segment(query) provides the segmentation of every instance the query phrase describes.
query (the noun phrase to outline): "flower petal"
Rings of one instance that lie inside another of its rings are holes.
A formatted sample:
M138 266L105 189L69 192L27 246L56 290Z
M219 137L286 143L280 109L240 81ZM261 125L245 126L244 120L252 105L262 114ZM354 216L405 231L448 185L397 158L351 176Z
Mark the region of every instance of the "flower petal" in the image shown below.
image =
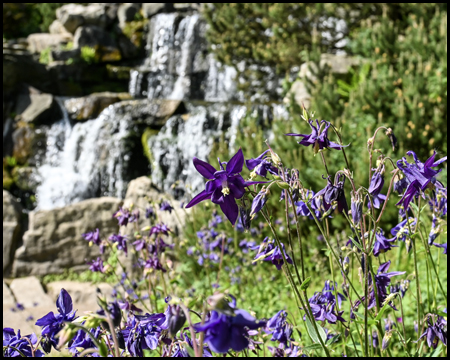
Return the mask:
M221 209L228 219L233 225L235 224L238 216L239 211L238 210L238 206L235 201L235 199L231 196L225 196L223 197L224 201L220 204Z
M211 198L212 192L207 192L204 190L193 198L185 207L185 208L189 208L207 199Z
M49 312L49 313L36 321L35 325L43 327L44 326L50 325L57 321L53 312Z
M57 309L60 314L65 315L69 314L73 309L73 305L71 296L69 294L65 289L61 289L61 290L56 303Z
M193 163L197 171L204 177L208 179L214 179L214 174L217 170L211 165L195 157L193 159Z
M241 172L244 164L244 157L241 147L236 154L228 161L226 168L227 173L231 175L232 174L236 174Z

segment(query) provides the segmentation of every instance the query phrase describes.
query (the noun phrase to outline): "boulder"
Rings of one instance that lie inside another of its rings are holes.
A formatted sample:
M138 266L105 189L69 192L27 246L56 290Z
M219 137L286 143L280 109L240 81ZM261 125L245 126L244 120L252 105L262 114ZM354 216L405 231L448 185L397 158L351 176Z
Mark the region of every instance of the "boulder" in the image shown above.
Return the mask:
M76 271L87 269L86 260L91 260L99 255L99 249L95 246L89 247L87 242L82 238L82 234L100 228L102 236L108 236L118 230L117 221L111 216L123 202L119 199L110 197L101 197L87 200L61 208L31 212L29 216L29 230L23 235L23 245L16 251L13 269L13 276L34 275L44 275L52 273L61 273L66 269L71 268Z
M124 3L119 6L117 13L117 15L119 22L119 26L123 27L126 23L134 20L136 15L139 11L141 7L141 3Z
M54 303L50 297L46 294L38 278L34 276L28 276L30 277L18 278L13 280L10 285L10 289L14 295L16 302L22 304L25 308L29 308L37 306L52 306Z
M182 209L179 201L175 200L170 196L159 191L157 187L152 182L150 178L144 176L131 181L128 186L126 195L124 201L124 207L130 207L131 204L141 211L141 216L145 215L145 209L153 202L152 206L157 213L157 218L171 229L173 233L179 236L182 234L187 214L189 214L190 209ZM162 200L169 201L173 208L174 208L171 213L160 210L158 205ZM131 224L130 224L128 229L130 234L134 233Z
M118 102L131 96L127 93L122 93L102 92L100 93L94 93L85 97L77 98L66 100L64 104L66 108L71 119L78 121L83 121L95 118L107 107L112 104Z
M140 99L138 100L133 100L123 101L115 105L116 114L125 115L136 124L143 124L155 129L163 126L171 115L182 114L186 113L186 109L182 101L176 100L152 99Z
M82 26L77 29L74 36L74 48L81 48L85 46L90 47L95 49L96 56L96 60L105 62L121 60L121 54L116 42L112 35L104 30L100 27L95 25L90 25L86 26Z
M14 297L11 291L4 281L3 282L3 305L14 305L16 302Z
M107 4L93 3L86 6L78 4L67 4L56 10L56 15L57 19L64 27L67 31L73 34L80 25L95 25L104 28L109 22L109 17L107 13Z
M60 49L55 49L51 51L51 56L53 61L66 61L70 59L76 60L80 60L81 50L79 49L64 50Z
M36 125L49 125L58 120L62 118L62 114L61 109L53 95L49 94L30 94L30 103L23 113L19 116L18 120L23 121L26 123Z
M28 191L35 192L38 185L38 181L35 175L36 169L35 167L27 166L22 167L15 167L12 171L12 175L14 179L16 185L22 190Z
M7 191L3 190L3 272L4 276L10 269L14 257L14 253L20 241L22 233L21 218L22 209L18 201Z
M27 39L28 43L28 50L32 53L40 53L44 50L48 48L52 48L60 46L62 44L66 44L74 39L70 33L61 34L39 33L35 33L29 35Z
M55 19L49 27L49 30L50 34L55 34L64 35L72 37L72 33L69 32L63 25L59 20Z
M159 13L165 12L169 12L174 11L173 4L171 3L142 3L142 15L146 18L148 19L155 15Z

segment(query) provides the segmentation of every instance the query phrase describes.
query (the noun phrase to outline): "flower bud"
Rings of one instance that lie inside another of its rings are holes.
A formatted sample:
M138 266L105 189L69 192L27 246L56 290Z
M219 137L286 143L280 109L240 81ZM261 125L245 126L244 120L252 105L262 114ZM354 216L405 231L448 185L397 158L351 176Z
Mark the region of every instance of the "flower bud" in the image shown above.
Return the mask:
M46 354L47 352L47 354L51 352L52 346L51 342L49 338L45 336L45 337L42 338L40 342L41 347Z
M374 348L378 348L379 346L379 342L378 333L375 331L373 331L372 336L372 343Z
M175 337L176 333L182 328L186 321L186 317L184 313L184 312L179 305L171 306L169 304L169 307L168 312L169 310L168 319L168 326L169 334L171 337Z
M382 351L384 351L388 348L390 341L392 337L392 331L387 331L389 332L386 332L383 338L382 343Z
M389 127L386 131L386 134L389 138L391 142L392 148L394 150L398 143L396 136L394 134L392 129L390 128Z
M402 299L403 298L406 292L409 288L410 280L401 280L400 287L400 291Z
M250 215L250 219L253 219L256 214L257 213L261 210L267 201L267 192L265 188L263 187L259 193L257 194L252 203L251 211L249 215Z
M358 192L354 193L352 191L351 198L351 213L353 221L353 222L357 227L360 222L362 218L363 208L363 201L360 194Z
M251 221L250 212L252 210L241 206L239 206L240 219L243 227L244 227L245 230L249 230L250 228Z
M344 271L345 275L347 275L349 271L349 261L350 263L349 257L345 257L342 261L342 267Z

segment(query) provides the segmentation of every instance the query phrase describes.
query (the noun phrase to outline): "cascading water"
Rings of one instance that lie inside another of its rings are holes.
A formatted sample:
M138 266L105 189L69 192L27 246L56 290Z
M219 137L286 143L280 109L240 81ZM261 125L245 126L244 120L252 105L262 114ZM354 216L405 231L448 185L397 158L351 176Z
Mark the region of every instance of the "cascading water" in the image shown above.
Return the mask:
M62 206L96 196L114 196L123 197L126 190L126 183L123 177L125 163L128 159L124 146L124 140L128 135L129 122L126 118L116 115L115 106L113 105L104 110L96 119L83 123L78 123L72 126L63 107L65 115L61 120L51 126L47 133L47 149L44 161L38 169L37 177L39 184L36 191L37 209L49 209Z

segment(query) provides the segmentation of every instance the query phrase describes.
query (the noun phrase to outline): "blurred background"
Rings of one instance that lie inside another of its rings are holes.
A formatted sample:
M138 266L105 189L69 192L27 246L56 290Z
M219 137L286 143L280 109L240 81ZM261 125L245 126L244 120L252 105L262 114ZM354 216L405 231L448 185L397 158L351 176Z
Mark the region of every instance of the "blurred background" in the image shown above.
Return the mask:
M318 118L330 121L342 130L344 144L351 143L349 160L357 178L368 181L366 141L380 124L391 127L399 140L399 147L393 151L388 140L380 136L376 146L396 160L408 150L415 150L421 159L426 159L434 148L441 155L447 155L447 4L315 4L297 3L271 4L125 3L3 3L3 274L9 276L39 275L86 269L85 259L94 257L79 234L101 227L114 232L117 226L110 216L124 200L155 193L154 199L171 199L178 204L189 199L204 187L204 182L191 164L193 155L216 165L216 158L228 159L241 146L246 158L257 157L266 147L266 138L288 167L300 169L302 183L316 191L324 187L321 159L282 135L287 132L310 133L310 127L300 117L302 104ZM339 152L327 152L331 173L345 166ZM398 219L395 208L385 221L393 223ZM186 227L186 238L195 233L195 225ZM326 258L315 262L313 266L326 265ZM68 254L63 260L54 260L61 254ZM445 170L440 180L447 184Z

